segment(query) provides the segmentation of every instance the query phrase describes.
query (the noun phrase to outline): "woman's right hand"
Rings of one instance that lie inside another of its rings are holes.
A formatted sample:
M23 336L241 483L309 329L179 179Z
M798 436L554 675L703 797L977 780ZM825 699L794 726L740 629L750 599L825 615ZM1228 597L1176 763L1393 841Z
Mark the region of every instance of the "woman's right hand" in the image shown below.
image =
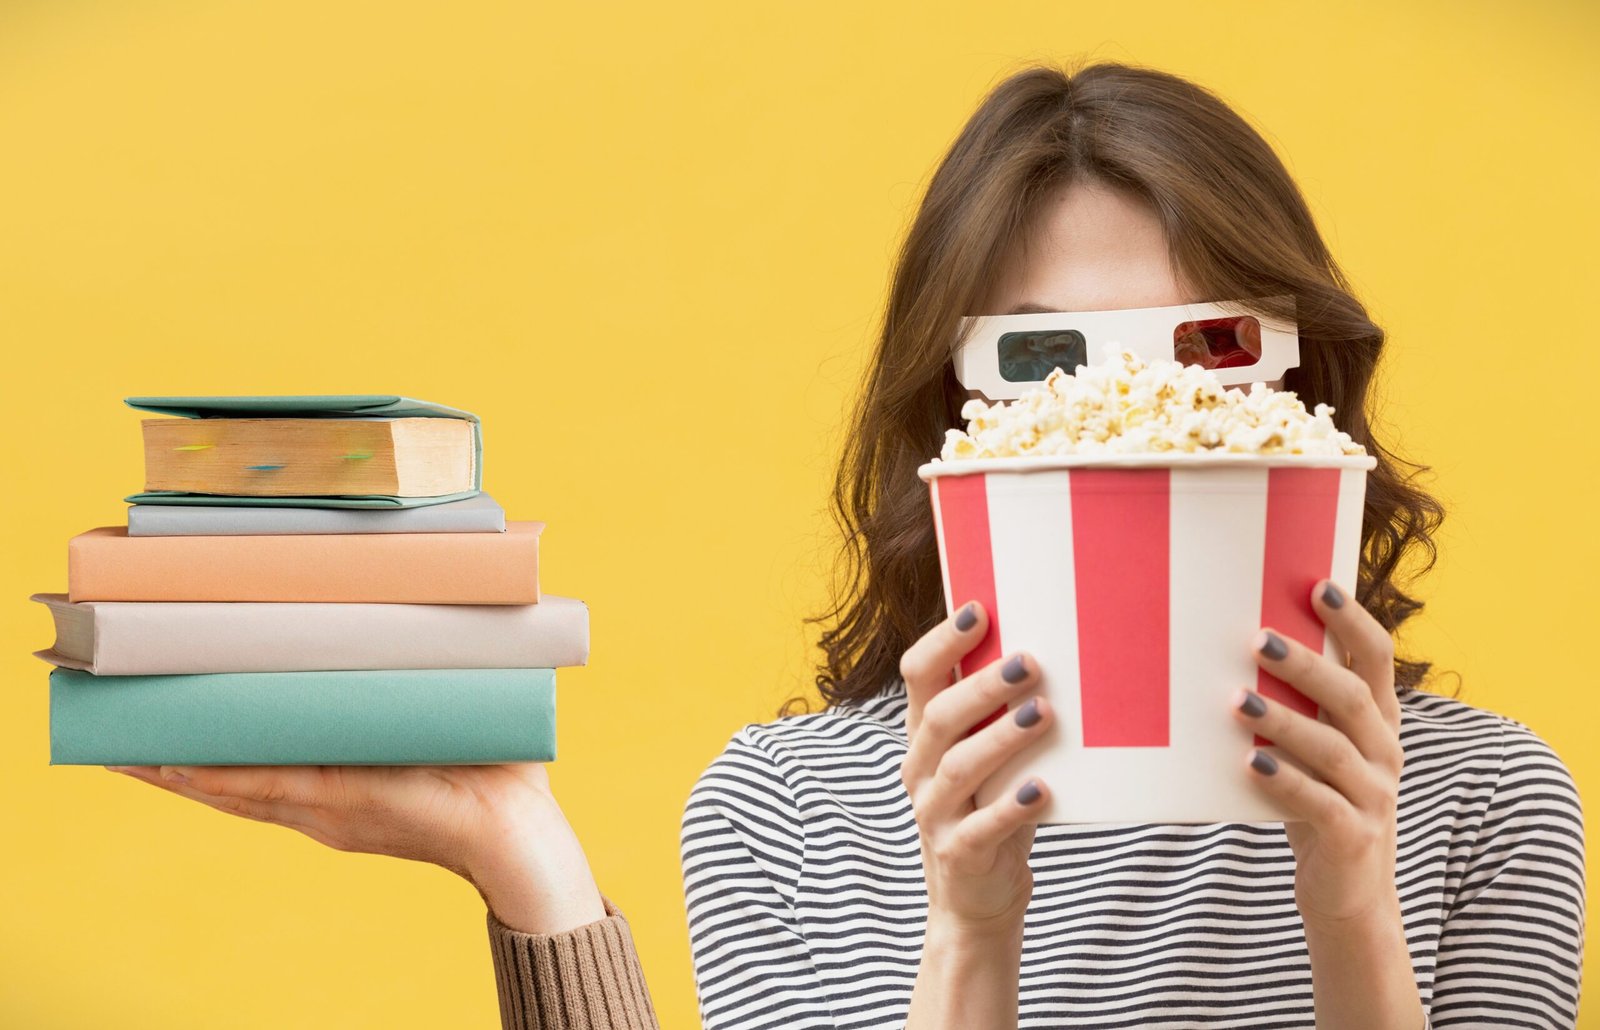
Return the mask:
M1038 687L1038 669L1031 657L1021 653L1005 656L951 685L950 670L982 640L990 627L983 606L972 601L917 640L903 655L899 669L907 687L909 751L901 769L919 829L929 898L929 922L964 933L1018 938L1033 884L1028 861L1038 817L1049 798L1049 787L1037 779L1020 780L988 804L978 808L974 797L980 785L1016 752L1049 728L1053 712L1041 695L968 737L964 735L987 715Z
M290 827L336 850L382 854L439 865L473 882L497 919L512 929L532 933L559 933L605 917L605 910L580 844L551 793L546 769L537 762L499 765L433 766L133 766L112 768L158 787L234 815Z

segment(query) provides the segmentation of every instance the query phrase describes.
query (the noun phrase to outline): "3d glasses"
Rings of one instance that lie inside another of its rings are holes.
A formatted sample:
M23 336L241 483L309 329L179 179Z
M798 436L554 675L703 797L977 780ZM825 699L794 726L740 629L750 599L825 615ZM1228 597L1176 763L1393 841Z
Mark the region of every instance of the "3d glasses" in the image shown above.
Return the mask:
M1091 364L1125 349L1147 360L1173 360L1214 370L1225 387L1277 379L1300 362L1298 324L1271 320L1253 307L1260 301L1233 301L1105 311L1029 313L962 318L962 340L953 357L956 376L966 389L980 391L991 401L1015 399L1058 367L1070 376L1079 365ZM1273 298L1293 310L1292 298Z

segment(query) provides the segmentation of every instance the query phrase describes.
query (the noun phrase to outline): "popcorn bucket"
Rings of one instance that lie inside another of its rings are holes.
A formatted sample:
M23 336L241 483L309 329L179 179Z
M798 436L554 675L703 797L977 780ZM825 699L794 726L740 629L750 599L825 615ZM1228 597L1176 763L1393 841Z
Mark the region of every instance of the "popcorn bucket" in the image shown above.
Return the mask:
M1056 710L1054 724L989 778L976 797L981 806L1036 774L1052 788L1043 823L1284 821L1284 812L1252 780L1245 764L1253 742L1286 763L1292 760L1234 720L1228 701L1244 686L1317 716L1316 705L1258 667L1249 644L1265 625L1341 662L1345 656L1312 609L1308 596L1317 581L1330 577L1353 592L1358 568L1366 473L1377 462L1371 457L1208 453L1028 457L932 462L918 469L930 488L948 611L972 599L986 606L991 628L958 669L964 677L1006 653L1025 650L1036 659L1042 677L1016 704L1042 693Z

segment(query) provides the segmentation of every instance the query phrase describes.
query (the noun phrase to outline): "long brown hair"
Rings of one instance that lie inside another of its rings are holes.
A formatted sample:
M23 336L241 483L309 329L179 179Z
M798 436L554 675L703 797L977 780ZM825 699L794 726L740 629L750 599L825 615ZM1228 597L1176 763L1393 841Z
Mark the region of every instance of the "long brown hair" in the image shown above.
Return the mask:
M897 681L901 654L946 614L928 491L914 470L938 452L966 397L949 359L961 316L975 313L991 292L1003 258L1025 233L1039 200L1071 180L1086 179L1125 189L1153 204L1164 225L1173 265L1208 298L1293 296L1303 361L1284 380L1307 404L1330 403L1338 425L1378 459L1367 480L1357 598L1391 633L1423 606L1396 581L1425 573L1437 556L1432 536L1444 514L1441 505L1414 482L1425 467L1404 462L1374 439L1366 408L1370 383L1386 336L1353 295L1290 175L1266 141L1217 96L1175 75L1101 62L1071 72L1037 66L1012 75L988 94L937 168L899 254L878 343L852 416L832 496L833 515L844 535L840 577L829 610L806 621L824 626L816 685L828 704L857 704ZM1396 689L1415 689L1429 670L1428 662L1396 659ZM799 697L788 700L779 714L810 707Z

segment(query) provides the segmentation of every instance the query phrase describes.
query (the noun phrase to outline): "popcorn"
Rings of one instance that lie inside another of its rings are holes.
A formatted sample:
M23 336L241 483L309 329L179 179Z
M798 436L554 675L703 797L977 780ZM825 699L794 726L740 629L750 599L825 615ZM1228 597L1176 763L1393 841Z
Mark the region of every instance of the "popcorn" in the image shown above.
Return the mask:
M1319 403L1310 413L1293 392L1274 390L1261 383L1252 383L1249 391L1224 388L1213 371L1172 361L1148 361L1126 351L1106 363L1079 367L1073 376L1055 368L1040 386L1009 403L969 400L960 411L967 430L949 429L938 461L1046 455L1095 455L1214 452L1332 456L1366 454L1365 449L1333 425L1331 407Z

